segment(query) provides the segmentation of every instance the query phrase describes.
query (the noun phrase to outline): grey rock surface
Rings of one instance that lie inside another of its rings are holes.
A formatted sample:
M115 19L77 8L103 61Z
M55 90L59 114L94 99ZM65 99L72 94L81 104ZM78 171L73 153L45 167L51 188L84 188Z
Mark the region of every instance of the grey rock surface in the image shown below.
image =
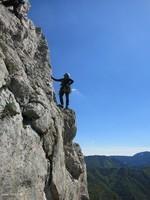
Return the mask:
M45 39L40 28L32 27L32 29L23 27L18 19L2 5L0 3L0 200L85 200L89 199L87 188L86 169L84 158L79 145L72 143L76 134L75 113L70 109L64 110L57 107L54 96L54 92L50 76L51 72L51 67L49 61L49 50Z

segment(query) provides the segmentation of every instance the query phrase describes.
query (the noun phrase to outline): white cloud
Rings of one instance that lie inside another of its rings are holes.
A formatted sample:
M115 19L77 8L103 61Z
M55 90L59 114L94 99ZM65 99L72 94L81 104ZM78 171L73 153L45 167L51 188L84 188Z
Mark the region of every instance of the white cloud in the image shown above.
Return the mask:
M72 93L81 97L85 97L84 96L80 91L80 90L76 88L72 88Z
M72 88L72 92L78 92L79 90L75 88Z

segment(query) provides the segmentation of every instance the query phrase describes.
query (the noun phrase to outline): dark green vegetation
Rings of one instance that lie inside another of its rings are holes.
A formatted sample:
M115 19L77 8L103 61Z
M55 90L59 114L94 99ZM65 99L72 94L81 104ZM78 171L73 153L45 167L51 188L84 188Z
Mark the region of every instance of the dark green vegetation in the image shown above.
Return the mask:
M88 177L90 200L150 200L150 152L146 152L140 153L132 157L122 156L112 156L108 157L104 156L87 156L85 159L87 165Z

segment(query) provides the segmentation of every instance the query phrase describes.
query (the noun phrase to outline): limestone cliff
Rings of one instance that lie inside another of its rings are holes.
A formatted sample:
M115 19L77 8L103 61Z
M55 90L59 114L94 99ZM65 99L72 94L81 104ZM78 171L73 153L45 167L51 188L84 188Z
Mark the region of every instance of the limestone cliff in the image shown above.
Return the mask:
M17 18L10 12L4 6L0 5L0 199L17 200L88 200L87 184L86 179L86 168L81 150L78 144L74 144L73 140L76 134L75 113L71 109L63 110L57 107L53 97L53 93L52 80L50 79L51 69L49 62L49 57L48 46L40 28L33 27L28 29L22 26Z

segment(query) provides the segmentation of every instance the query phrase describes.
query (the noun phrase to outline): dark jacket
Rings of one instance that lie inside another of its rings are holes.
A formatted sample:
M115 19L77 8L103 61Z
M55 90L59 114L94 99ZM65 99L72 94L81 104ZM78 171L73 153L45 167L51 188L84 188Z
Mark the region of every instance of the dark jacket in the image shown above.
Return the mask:
M59 82L61 82L61 85L60 92L69 93L71 92L71 87L70 87L72 83L73 85L74 81L72 79L68 78L54 79L56 78L52 77L53 80Z

